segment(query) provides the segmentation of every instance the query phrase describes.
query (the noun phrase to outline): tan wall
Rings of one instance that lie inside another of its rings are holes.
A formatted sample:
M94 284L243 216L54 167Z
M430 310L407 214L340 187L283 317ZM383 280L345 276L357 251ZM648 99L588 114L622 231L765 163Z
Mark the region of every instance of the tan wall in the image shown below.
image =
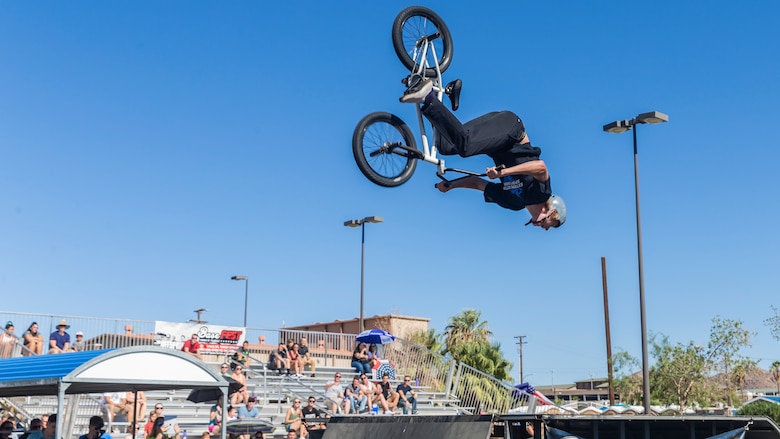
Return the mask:
M364 320L364 328L369 329L376 328L383 329L400 338L406 338L411 334L418 331L428 331L430 319L426 318L407 316L394 315L390 315L366 317ZM352 320L325 322L320 322L309 325L293 327L289 327L286 329L295 330L313 331L352 334L358 334L359 322L358 318Z

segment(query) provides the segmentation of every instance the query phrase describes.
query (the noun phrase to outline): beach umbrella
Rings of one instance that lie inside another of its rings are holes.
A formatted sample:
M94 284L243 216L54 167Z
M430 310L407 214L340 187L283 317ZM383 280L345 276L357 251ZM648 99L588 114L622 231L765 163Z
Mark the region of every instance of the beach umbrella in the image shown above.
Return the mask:
M377 328L373 329L366 330L360 333L356 338L357 341L369 344L382 344L394 342L395 336L386 331Z
M195 389L191 391L186 400L196 403L208 403L219 402L222 397L222 393L220 389L216 388L207 388L203 389ZM225 379L229 384L229 389L228 394L230 395L239 390L243 387L243 384L230 377L225 377Z

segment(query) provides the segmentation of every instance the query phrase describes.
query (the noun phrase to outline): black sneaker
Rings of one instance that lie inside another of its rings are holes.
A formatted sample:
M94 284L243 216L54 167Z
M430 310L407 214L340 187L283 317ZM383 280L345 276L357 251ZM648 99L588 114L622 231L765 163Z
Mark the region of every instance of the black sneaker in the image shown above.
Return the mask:
M407 89L399 100L403 103L422 103L427 95L431 92L433 85L432 80L423 77L419 75L412 75L407 82L409 85Z

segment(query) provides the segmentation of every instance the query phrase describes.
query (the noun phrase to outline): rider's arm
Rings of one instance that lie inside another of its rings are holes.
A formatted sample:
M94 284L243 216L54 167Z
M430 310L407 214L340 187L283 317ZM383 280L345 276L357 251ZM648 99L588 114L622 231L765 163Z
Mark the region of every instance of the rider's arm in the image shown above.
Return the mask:
M487 186L488 182L481 178L474 176L470 176L457 179L447 182L442 181L436 184L436 188L442 192L446 192L455 188L466 188L484 191Z
M533 160L528 162L523 163L502 169L498 169L494 167L487 169L486 173L489 178L498 178L502 176L521 174L533 176L536 180L543 182L549 180L549 173L543 160Z

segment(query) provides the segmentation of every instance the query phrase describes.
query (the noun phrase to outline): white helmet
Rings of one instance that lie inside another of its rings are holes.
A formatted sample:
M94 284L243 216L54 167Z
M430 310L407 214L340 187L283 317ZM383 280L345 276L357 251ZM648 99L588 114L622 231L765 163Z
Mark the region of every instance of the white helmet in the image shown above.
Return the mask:
M550 200L550 208L556 210L558 214L558 219L560 223L559 226L564 224L566 220L567 214L566 204L563 199L559 196L555 195L551 195Z

